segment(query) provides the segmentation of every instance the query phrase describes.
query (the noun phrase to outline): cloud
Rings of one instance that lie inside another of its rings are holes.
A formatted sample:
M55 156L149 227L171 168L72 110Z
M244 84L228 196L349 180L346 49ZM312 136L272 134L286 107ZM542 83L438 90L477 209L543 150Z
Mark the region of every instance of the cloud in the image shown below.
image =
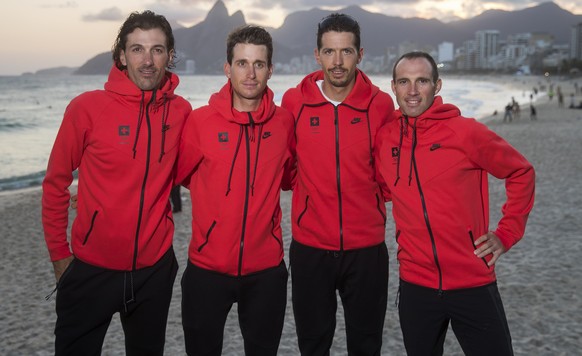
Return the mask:
M207 4L214 5L216 1L217 0L178 0L179 3L183 5L194 5ZM171 0L169 1L173 2L176 0Z
M486 1L483 3L488 3L494 5L496 5L500 7L509 5L509 7L521 8L529 6L532 6L532 1L528 0L507 0L499 1L501 0L497 0L495 1Z
M60 9L65 8L77 8L78 6L78 4L74 1L66 1L66 2L54 4L43 4L42 3L41 8L56 8Z
M164 15L170 22L176 21L186 26L190 26L203 20L216 0L204 0L200 1L192 0L158 0L147 5L146 7L158 14Z
M269 18L269 14L267 13L254 11L250 11L248 14L243 12L243 13L248 20L248 23L250 19L250 23L257 22L259 23L267 21Z
M154 2L164 5L170 5L168 6L178 5L182 5L189 6L193 5L197 6L201 5L205 7L214 5L215 4L217 0L158 0Z
M332 7L337 8L349 6L354 4L354 0L320 0L316 1L310 0L291 0L287 1L275 0L276 1L268 0L253 0L251 6L252 6L258 9L269 9L277 6L284 9L294 11L304 10L315 7ZM358 0L359 5L365 5L374 2L373 0Z
M276 1L268 0L254 0L252 5L258 8L271 8L278 5L282 8L296 11L308 9L315 7L320 7L318 8L326 7L341 8L355 5L362 6L377 6L402 3L403 4L409 4L417 2L421 0L392 0L388 1L384 0L361 0L357 1L351 0L320 0L316 1L310 0L274 0ZM224 2L229 2L228 0Z
M88 14L83 16L83 20L88 22L103 21L117 21L124 20L125 17L123 13L119 8L115 7L111 7L103 10L97 14Z
M446 23L447 22L451 22L463 19L456 14L448 10L444 10L437 6L431 6L418 11L415 16L425 18L434 18Z

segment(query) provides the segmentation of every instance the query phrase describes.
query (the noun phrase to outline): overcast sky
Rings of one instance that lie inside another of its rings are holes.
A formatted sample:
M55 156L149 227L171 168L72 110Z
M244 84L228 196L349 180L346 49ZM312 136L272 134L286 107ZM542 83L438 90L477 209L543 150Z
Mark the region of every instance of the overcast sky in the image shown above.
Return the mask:
M150 9L186 26L190 26L202 21L216 0L23 0L2 0L0 4L0 12L3 18L0 22L0 32L3 36L3 44L0 48L0 75L14 75L57 66L79 66L95 55L109 50L117 34L119 27L130 12ZM281 25L286 15L295 11L313 8L315 2L317 7L333 10L350 5L358 4L368 11L381 13L392 16L434 18L447 22L457 19L473 17L488 9L514 10L533 6L540 1L517 0L509 1L450 0L277 0L223 0L230 14L241 9L247 22L277 28ZM576 14L582 14L582 0L554 0L559 6Z

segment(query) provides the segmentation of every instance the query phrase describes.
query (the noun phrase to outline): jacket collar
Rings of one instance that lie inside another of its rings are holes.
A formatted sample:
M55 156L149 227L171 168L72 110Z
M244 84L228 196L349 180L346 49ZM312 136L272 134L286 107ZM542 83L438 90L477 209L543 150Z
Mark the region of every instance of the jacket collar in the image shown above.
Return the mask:
M373 98L377 95L380 90L371 81L361 70L356 69L355 84L351 91L342 103L359 110L366 110L369 106ZM316 82L319 80L324 80L324 74L321 69L306 76L298 86L303 95L303 98L306 104L317 104L328 101L323 96Z
M104 87L106 91L113 92L124 97L125 100L133 102L140 102L142 99L142 92L143 92L145 101L149 102L153 94L153 91L143 91L133 83L129 78L126 70L121 70L114 65L111 68L107 81ZM159 87L156 91L156 106L162 105L164 101L164 98L170 98L175 96L174 91L179 83L178 76L171 72L167 71Z

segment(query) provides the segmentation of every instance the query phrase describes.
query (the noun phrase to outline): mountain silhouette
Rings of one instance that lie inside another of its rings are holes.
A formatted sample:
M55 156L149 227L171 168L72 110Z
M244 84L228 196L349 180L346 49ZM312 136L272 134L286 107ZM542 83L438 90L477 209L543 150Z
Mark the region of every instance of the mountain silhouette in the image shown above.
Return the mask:
M361 44L367 55L378 56L386 54L387 49L403 42L411 42L422 46L426 45L435 46L445 41L454 43L457 48L466 40L474 39L476 30L498 30L502 39L512 34L527 33L548 33L552 35L556 43L569 43L572 26L582 22L582 15L575 15L552 2L546 2L532 7L516 11L488 10L473 18L445 23L436 19L404 18L369 12L356 5L337 10L357 19L361 26ZM188 28L174 28L178 59L176 70L183 71L188 60L194 60L197 74L221 74L226 55L226 37L232 29L247 24L242 12L238 11L230 15L222 0L218 0L202 22ZM274 62L288 63L291 58L312 55L316 44L317 23L331 11L316 8L300 11L289 14L279 28L269 30L274 40ZM110 51L93 57L78 69L74 74L107 74L112 62Z
M185 59L195 59L196 71L204 73L221 73L226 56L226 38L229 32L233 29L246 24L243 13L239 11L229 16L227 9L223 2L218 0L209 12L203 21L192 27L179 29L174 32L180 63Z

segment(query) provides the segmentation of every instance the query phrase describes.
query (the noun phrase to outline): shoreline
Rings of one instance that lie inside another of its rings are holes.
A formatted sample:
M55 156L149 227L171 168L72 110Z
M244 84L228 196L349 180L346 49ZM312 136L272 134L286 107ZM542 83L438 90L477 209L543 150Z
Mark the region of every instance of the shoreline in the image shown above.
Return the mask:
M582 110L569 108L573 99L575 106L582 102L582 90L578 89L578 93L575 92L574 83L582 84L582 77L574 78L552 78L540 76L494 76L486 78L488 82L494 83L518 90L522 92L522 100L516 99L519 103L521 107L520 115L517 119L530 119L530 105L533 104L535 108L545 111L550 107L554 106L558 109L567 109L572 111L571 116L580 116ZM504 113L504 107L496 108L497 115L490 114L478 118L478 120L486 124L491 122L502 121ZM558 98L556 94L557 88L560 88L563 95L563 107L559 107ZM548 94L548 89L552 85L554 95L552 99ZM538 90L537 94L533 92L534 87ZM549 107L544 106L549 105Z
M445 86L447 79L465 80L469 83L481 82L499 85L516 92L515 99L520 105L522 118L530 116L529 105L533 103L536 108L547 103L553 103L558 106L557 88L559 87L563 94L563 100L564 108L569 108L573 99L575 106L582 104L582 76L575 77L559 76L527 75L509 75L505 74L495 75L489 75L467 74L461 75L457 74L447 75L445 72L441 77ZM475 117L477 120L485 123L495 121L495 116L499 117L503 120L504 106L491 107L491 114L482 115ZM548 96L548 90L551 85L553 88L553 99ZM575 92L575 82L579 85L578 93ZM512 98L506 98L506 103L510 102ZM493 111L497 111L497 115L493 115ZM462 115L464 108L460 107ZM534 94L534 88L538 90Z

